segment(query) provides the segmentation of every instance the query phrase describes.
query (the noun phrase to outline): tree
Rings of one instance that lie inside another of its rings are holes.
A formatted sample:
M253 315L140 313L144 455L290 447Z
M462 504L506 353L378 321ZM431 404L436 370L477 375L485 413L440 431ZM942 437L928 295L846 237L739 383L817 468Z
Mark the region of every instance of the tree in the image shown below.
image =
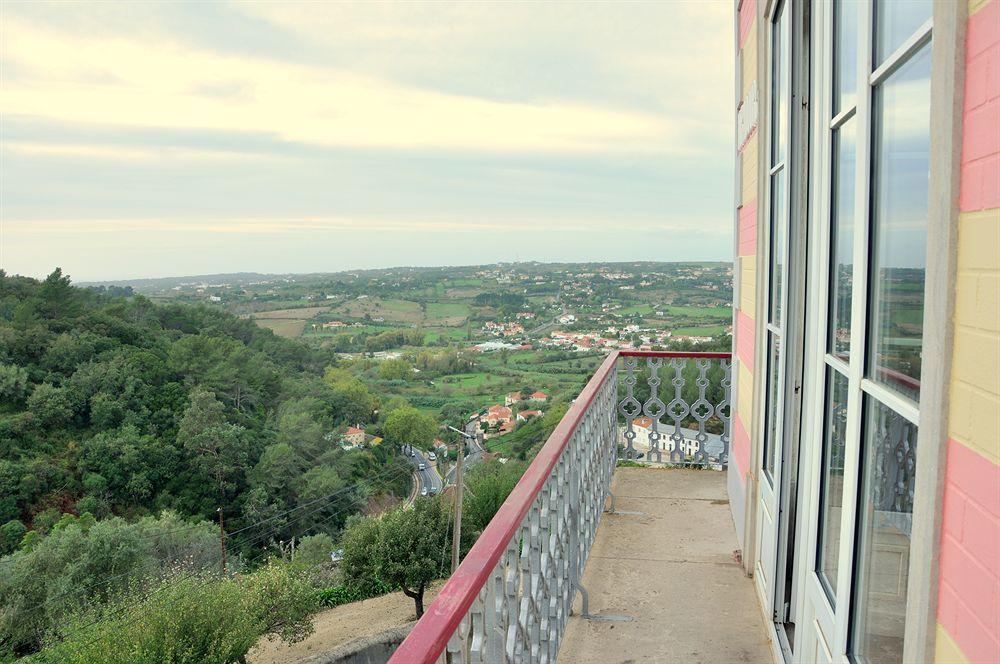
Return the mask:
M15 405L20 404L27 392L28 382L28 375L26 370L22 367L0 363L0 402L10 403Z
M73 412L70 402L63 389L47 383L43 383L36 386L27 400L28 409L43 427L55 427L65 424L72 418Z
M389 442L401 448L416 447L423 449L428 449L432 443L437 433L437 425L433 419L412 407L403 407L394 411L388 416L385 426L385 433Z
M403 358L397 358L384 360L379 367L379 378L383 380L409 380L413 375L413 366L409 361Z
M227 493L233 486L232 480L234 475L246 466L248 456L243 437L244 428L226 422L223 404L217 400L213 392L197 389L190 394L190 404L184 413L177 435L178 442L189 452L194 455L198 466L215 481L221 506L225 506Z
M468 492L463 496L464 514L478 532L482 532L495 515L521 477L526 467L526 463L513 461L502 464L495 460L490 460L471 469L466 478Z
M353 424L366 423L370 421L377 406L376 399L362 382L342 369L329 368L323 378L331 388L331 397L335 418L339 421Z
M412 507L397 509L379 518L371 517L354 521L349 524L343 540L344 554L342 569L347 583L364 587L385 583L401 589L404 594L414 600L416 618L420 618L424 611L424 593L429 583L445 574L450 560L449 517L440 500L432 498L418 498Z

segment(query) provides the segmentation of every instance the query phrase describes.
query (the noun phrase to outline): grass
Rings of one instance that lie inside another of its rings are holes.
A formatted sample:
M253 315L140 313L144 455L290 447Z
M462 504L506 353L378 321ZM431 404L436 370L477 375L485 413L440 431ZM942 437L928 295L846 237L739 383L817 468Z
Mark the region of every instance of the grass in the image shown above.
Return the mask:
M725 326L708 326L706 327L687 327L675 328L671 331L676 335L697 336L722 336L725 332Z
M731 319L733 310L729 307L705 307L683 306L675 306L671 305L661 308L665 315L694 317L699 318Z
M458 327L437 327L426 330L425 339L425 343L434 343L443 337L449 340L458 341L466 341L467 333L465 326Z
M305 319L296 320L284 319L256 319L255 321L258 326L264 328L269 329L279 336L287 338L297 338L302 334L307 322Z
M647 315L653 313L654 310L651 304L641 304L639 305L633 305L628 307L624 307L620 310L616 312L622 315Z
M362 333L377 333L400 328L397 327L385 325L363 325L361 326L354 326L324 329L320 328L314 331L310 328L304 332L303 336L328 338L328 337L351 336Z

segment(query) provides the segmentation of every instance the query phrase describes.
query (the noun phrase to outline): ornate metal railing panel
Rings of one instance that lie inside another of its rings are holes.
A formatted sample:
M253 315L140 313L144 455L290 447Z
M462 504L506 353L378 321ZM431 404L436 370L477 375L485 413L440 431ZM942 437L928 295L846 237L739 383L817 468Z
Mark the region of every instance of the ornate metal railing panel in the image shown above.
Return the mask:
M613 355L607 359L560 422L521 480L427 611L390 661L400 663L445 661L451 663L554 662L609 491L613 471L617 461L617 358Z
M641 454L650 461L725 467L729 457L731 358L728 353L626 352L610 354L567 412L502 506L420 621L389 661L397 664L554 662L610 489L612 475L619 458L635 459Z
M631 352L622 352L622 385L619 392L618 412L622 423L622 458L678 465L694 465L724 468L728 465L731 434L730 409L731 395L731 355L727 353Z

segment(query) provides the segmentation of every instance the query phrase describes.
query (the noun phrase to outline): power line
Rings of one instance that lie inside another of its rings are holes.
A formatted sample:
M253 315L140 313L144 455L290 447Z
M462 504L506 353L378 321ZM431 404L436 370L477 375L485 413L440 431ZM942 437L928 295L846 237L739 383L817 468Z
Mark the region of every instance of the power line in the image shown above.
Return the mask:
M99 614L97 618L67 634L63 635L63 640L75 634L82 632L99 623L122 615L132 607L151 598L156 594L166 589L166 584L155 588L133 602L124 603L120 608L113 610L109 613ZM212 560L198 568L187 572L170 580L172 584L192 578L210 568L215 566L216 561ZM269 530L258 534L243 542L243 547L248 547L263 540L269 535L276 531L279 526L274 526ZM299 515L294 520L300 519L322 509L321 505L311 512ZM327 516L324 522L339 514L349 511L345 509ZM86 648L98 639L95 638L81 647ZM408 469L395 468L394 472L408 471ZM372 482L376 478L369 478L366 482Z
M312 500L285 511L272 516L264 520L229 533L225 536L231 540L234 536L265 524L278 518L325 500L330 500L351 490L370 483L394 473L409 472L409 468L390 467L370 477L321 497ZM129 571L109 577L102 578L89 585L77 587L48 598L44 601L25 610L31 612L44 607L56 600L75 595L132 575L135 571ZM295 517L292 522L322 509L323 505L314 510ZM278 524L262 534L267 535L288 524ZM252 538L242 544L246 546L255 543L256 539ZM180 531L169 531L163 535ZM345 509L338 513L349 511ZM204 524L194 524L199 527Z

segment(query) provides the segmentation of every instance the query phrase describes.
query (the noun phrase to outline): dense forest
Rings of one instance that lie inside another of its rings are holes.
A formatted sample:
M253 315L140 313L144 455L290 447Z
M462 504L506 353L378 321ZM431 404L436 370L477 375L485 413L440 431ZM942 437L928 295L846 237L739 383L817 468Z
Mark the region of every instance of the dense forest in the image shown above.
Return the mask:
M116 514L130 520L169 509L183 516L215 520L222 507L230 530L246 527L368 477L374 481L346 492L327 506L328 514L311 514L309 526L329 518L322 527L335 531L352 506L356 512L374 493L407 491L409 470L395 460L387 449L345 452L324 438L339 425L370 421L379 404L366 386L346 372L328 368L337 362L331 353L278 337L248 321L206 307L156 304L140 296L126 297L72 286L58 269L43 281L0 274L0 554L16 549L31 530L42 536L66 513L89 513L99 520ZM277 538L293 536L304 528L291 520Z

